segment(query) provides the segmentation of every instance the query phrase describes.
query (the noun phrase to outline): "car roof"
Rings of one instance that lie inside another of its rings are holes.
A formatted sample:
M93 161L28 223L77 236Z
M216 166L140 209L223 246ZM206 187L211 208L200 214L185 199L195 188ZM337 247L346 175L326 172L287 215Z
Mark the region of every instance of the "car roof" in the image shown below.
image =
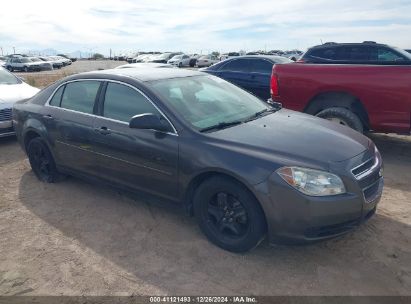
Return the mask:
M255 59L255 58L259 59L263 58L273 60L279 59L284 60L282 59L287 59L286 57L273 55L245 55L243 56L239 56L231 58L225 60L223 60L227 62L228 61L242 59Z
M343 43L329 42L319 45L314 46L309 49L322 48L327 48L337 46L371 46L369 45L378 46L389 46L385 44L382 44L370 41L364 41L366 42L354 43Z
M85 76L92 77L96 75L100 77L105 75L108 79L111 76L123 76L133 78L143 82L150 81L165 79L176 78L190 77L195 76L200 76L204 75L204 73L191 70L180 69L164 68L165 69L160 68L146 67L148 68L143 67L141 68L136 68L116 69L104 70L91 72L81 73L74 76L70 79L82 78Z

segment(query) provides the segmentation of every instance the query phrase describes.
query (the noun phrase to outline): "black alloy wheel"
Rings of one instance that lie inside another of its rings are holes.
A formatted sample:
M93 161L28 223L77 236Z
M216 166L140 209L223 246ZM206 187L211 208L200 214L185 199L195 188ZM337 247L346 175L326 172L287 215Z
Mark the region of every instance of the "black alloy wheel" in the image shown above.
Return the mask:
M224 192L220 192L211 199L208 204L208 222L210 226L216 233L221 235L221 237L240 238L245 235L249 228L249 224L246 210L239 200L232 195Z
M48 148L44 142L38 136L30 141L28 145L27 152L28 158L33 171L39 180L44 182L51 183L56 182L59 176L54 160Z
M210 241L220 247L226 250L239 253L248 251L254 248L263 240L266 233L266 223L264 213L259 203L251 192L241 183L233 179L222 176L215 176L204 181L196 190L193 199L194 213L201 229Z

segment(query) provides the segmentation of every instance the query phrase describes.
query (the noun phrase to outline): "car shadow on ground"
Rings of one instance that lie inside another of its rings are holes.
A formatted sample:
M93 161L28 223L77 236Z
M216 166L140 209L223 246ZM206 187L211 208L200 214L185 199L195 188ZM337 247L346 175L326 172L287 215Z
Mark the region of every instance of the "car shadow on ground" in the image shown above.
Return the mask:
M27 171L20 180L19 197L24 206L41 219L60 231L68 238L76 240L99 255L111 261L135 277L170 294L257 294L261 295L284 294L404 294L411 289L411 251L410 246L411 226L378 213L365 225L344 237L308 246L269 246L266 242L247 254L233 254L220 249L209 243L200 231L193 218L187 216L177 208L150 203L112 189L93 185L74 178L55 184L39 183L31 171Z

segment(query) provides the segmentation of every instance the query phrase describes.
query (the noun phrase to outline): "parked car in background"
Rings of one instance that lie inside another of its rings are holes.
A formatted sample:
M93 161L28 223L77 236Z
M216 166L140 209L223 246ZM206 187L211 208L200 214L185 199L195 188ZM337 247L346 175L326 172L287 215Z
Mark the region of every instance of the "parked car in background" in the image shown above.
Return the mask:
M191 67L195 67L197 64L198 57L199 58L202 56L198 54L192 54L191 56L190 54L190 58L189 65Z
M50 57L40 56L41 57L37 57L44 62L48 62L52 64L54 70L55 69L59 69L63 67L63 63L59 60L56 60Z
M74 57L66 54L59 54L56 56L58 56L68 59L72 62L78 61L76 60L78 59Z
M377 43L370 41L366 41L362 43L339 43L329 42L322 45L315 46L307 50L307 52L297 61L301 63L310 63L325 64L329 63L334 64L379 64L398 65L411 64L409 53L399 48Z
M55 61L61 63L63 67L67 66L69 64L67 59L59 56L50 56L48 57Z
M360 132L368 131L388 133L410 134L411 130L411 66L409 61L406 65L356 64L303 64L275 65L272 72L271 89L272 99L283 104L287 108L311 114L352 128ZM411 55L404 51L405 55L411 60ZM406 62L404 58L401 62Z
M233 57L237 57L240 56L240 53L236 52L231 52L227 53L220 55L219 60L222 61Z
M159 63L145 62L141 62L139 63L135 63L127 64L116 67L116 69L133 68L174 68L174 66L169 64Z
M6 65L7 57L0 56L0 67L4 67L2 68L6 67Z
M173 57L177 55L183 54L180 52L175 53L167 52L165 53L164 53L157 55L149 60L148 62L162 63L166 63Z
M199 68L204 67L208 67L214 64L219 62L220 61L216 56L210 55L206 55L199 57L197 60L197 65Z
M406 52L411 53L411 49L405 49Z
M270 98L270 81L273 65L279 63L283 64L292 62L290 59L279 56L256 55L252 55L237 57L225 60L215 64L208 68L202 69L200 70L219 77L237 85L251 93L266 101Z
M40 70L42 71L46 71L53 70L53 66L52 62L46 62L40 59L41 58L33 57L28 57L31 61L36 63L40 65Z
M23 72L39 71L41 70L41 66L39 62L35 62L31 61L28 57L9 57L7 62L6 63L6 68L10 71L25 71Z
M188 55L184 54L179 54L181 55L176 55L171 58L167 63L174 66L181 67L186 67L190 66L190 58Z
M19 78L8 71L0 67L0 137L10 136L15 134L12 121L12 107L15 102L25 99L30 98L36 94L40 90L36 88L29 85L24 82Z
M63 63L64 66L67 66L72 64L72 61L69 59L65 57L59 56L53 56L58 58L56 59L60 59Z
M380 154L370 139L352 130L321 119L277 107L273 107L225 80L200 72L178 69L114 69L74 75L54 83L32 99L14 104L13 113L18 141L27 154L34 174L43 182L55 182L61 173L79 176L132 191L145 192L176 204L195 216L201 229L211 242L222 248L235 252L243 252L255 248L267 235L271 243L285 242L304 243L327 239L345 234L369 219L374 215L383 190L382 163Z
M288 58L293 61L297 61L303 54L304 53L298 50L293 50L291 51L287 51L282 54L282 56L286 57L287 58Z

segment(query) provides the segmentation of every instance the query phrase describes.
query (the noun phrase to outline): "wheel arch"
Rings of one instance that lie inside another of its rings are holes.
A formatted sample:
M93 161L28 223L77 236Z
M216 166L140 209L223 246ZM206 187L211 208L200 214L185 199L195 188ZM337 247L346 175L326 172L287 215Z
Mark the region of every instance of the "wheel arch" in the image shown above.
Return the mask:
M318 94L311 98L304 110L304 112L313 115L315 115L325 109L333 107L342 107L347 109L351 111L357 115L360 119L364 126L364 129L369 130L370 128L370 123L368 114L366 109L364 105L358 97L348 92L342 91L330 91L326 92L322 92Z
M192 178L189 183L184 194L184 202L187 213L191 216L193 215L193 207L192 200L196 190L203 182L213 177L222 177L230 179L240 184L246 188L254 197L260 206L264 216L266 222L267 218L265 213L265 209L262 203L258 199L257 195L254 192L250 184L249 184L241 178L229 173L216 170L209 170L199 173Z

